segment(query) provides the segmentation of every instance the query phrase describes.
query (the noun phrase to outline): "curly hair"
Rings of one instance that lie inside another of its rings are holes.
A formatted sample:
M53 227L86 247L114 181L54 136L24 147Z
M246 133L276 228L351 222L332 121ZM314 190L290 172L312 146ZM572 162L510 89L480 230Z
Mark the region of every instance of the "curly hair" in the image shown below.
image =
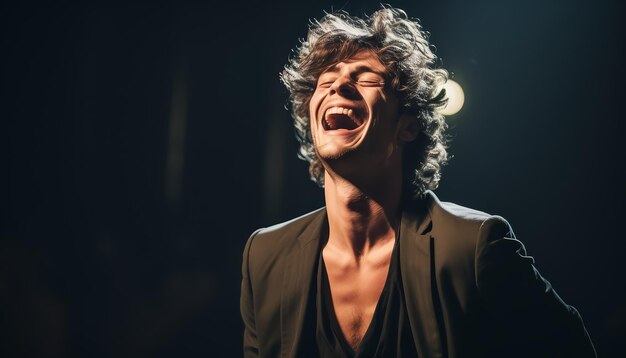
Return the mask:
M294 121L296 136L300 145L298 157L309 162L310 178L320 186L324 187L324 169L318 158L313 144L309 114L309 103L316 87L318 77L330 66L347 59L364 49L372 51L388 71L391 88L399 99L401 112L416 116L420 130L417 138L405 146L403 153L403 175L404 185L413 186L413 195L419 195L429 189L437 189L441 176L441 169L448 159L445 131L447 127L444 116L436 110L445 105L447 100L442 85L448 80L448 71L435 67L437 59L430 47L427 33L423 32L419 20L409 19L404 11L396 8L384 7L363 19L351 16L345 12L328 13L320 20L311 22L307 37L296 50L279 77L289 91L289 108Z

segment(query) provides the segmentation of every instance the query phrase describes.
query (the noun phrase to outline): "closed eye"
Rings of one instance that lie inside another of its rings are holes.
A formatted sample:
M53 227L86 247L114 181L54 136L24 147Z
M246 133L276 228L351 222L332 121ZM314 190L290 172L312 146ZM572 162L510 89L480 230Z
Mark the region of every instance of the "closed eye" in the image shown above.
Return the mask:
M357 83L362 86L369 87L375 87L380 86L380 87L384 86L384 82L383 81L369 80L361 80L357 81Z
M359 80L355 82L360 86L369 87L382 87L384 86L384 82L379 80ZM318 87L323 88L327 88L331 87L334 82L335 81L327 81L323 82L319 82Z

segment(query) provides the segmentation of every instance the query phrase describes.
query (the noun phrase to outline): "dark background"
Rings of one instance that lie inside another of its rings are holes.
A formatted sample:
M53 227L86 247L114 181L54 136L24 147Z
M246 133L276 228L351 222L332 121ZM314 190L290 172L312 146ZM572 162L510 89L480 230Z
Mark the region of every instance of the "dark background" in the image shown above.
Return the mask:
M252 231L323 206L322 191L308 180L307 165L296 158L297 147L278 74L305 31L308 20L342 7L354 14L370 13L380 6L374 1L231 2L207 3L112 4L108 3L2 4L0 9L2 90L0 113L1 122L0 331L0 356L97 357L239 356L242 327L238 312L241 254L246 239ZM465 89L466 105L458 115L449 117L452 158L437 193L441 199L507 217L543 273L567 302L579 308L599 353L606 356L626 355L623 339L626 323L623 257L626 248L622 226L626 193L624 166L624 21L619 1L482 1L393 1L394 5L421 19L445 66Z

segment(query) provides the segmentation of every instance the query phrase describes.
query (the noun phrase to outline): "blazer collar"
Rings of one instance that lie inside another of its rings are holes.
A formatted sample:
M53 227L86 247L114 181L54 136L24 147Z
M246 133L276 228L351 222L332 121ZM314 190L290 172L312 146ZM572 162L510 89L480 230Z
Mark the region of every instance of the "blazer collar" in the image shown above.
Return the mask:
M432 270L434 266L434 238L431 230L433 225L430 208L437 199L432 192L427 191L421 200L415 201L403 211L400 229L400 266L406 307L409 318L411 329L418 355L422 357L440 357L444 356L440 333L440 324L436 316L437 309L433 295L433 287L436 292L436 282L432 282L435 276Z
M297 238L297 244L289 251L285 267L281 297L280 319L281 323L280 331L281 337L281 357L297 357L308 356L312 352L302 352L300 348L308 346L309 341L315 344L314 329L303 331L304 328L309 329L314 320L314 313L310 305L314 305L314 300L309 299L314 291L314 276L317 266L322 235L328 226L326 208L319 209L311 221L299 234Z

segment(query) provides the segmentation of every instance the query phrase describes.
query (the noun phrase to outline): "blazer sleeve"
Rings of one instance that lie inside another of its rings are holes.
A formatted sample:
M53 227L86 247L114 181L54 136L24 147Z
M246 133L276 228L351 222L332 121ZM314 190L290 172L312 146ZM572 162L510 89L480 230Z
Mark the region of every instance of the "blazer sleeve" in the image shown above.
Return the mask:
M243 354L245 358L258 357L259 355L259 350L256 326L255 321L255 314L253 298L253 293L250 279L249 264L251 245L256 235L260 230L258 230L252 234L246 243L243 254L242 271L242 279L240 301L240 308L242 319L244 324L243 345Z
M506 220L498 216L491 216L481 224L478 234L475 259L476 282L481 300L488 316L487 341L494 345L494 350L504 356L553 357L596 357L596 353L578 310L563 301L545 278L542 277L534 265L534 259L527 255L524 245L516 239L511 228Z

